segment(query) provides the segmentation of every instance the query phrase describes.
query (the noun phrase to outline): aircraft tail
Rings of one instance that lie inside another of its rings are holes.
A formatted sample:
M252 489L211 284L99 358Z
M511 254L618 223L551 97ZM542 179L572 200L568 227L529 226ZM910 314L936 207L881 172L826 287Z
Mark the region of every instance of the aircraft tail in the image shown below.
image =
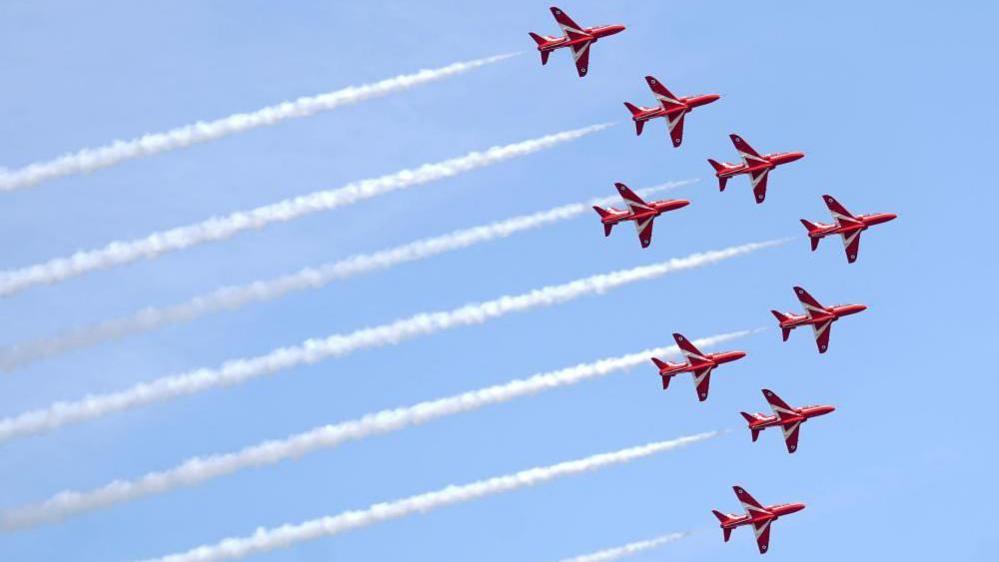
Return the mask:
M751 424L756 421L757 421L757 417L752 414L745 412L740 412L741 416L750 424L751 435L753 443L757 441L759 434L761 430L757 428L753 428Z
M654 357L650 359L659 370L662 380L662 387L664 390L668 389L672 376L664 375L660 373L670 367L668 363L657 358Z
M605 209L598 206L593 206L593 209L597 212L601 219L605 219L612 214ZM613 227L615 223L608 223L606 222L602 224L604 227L605 237L610 235Z
M628 102L624 102L624 104L634 117L642 113L642 109ZM644 125L644 121L639 120L635 119L636 135L641 135L643 130Z
M725 165L716 161L712 159L708 159L709 164L713 167L717 175L726 169ZM725 190L728 178L726 177L718 177L719 181L719 190L723 191Z
M724 524L731 520L729 517L723 513L717 510L712 510L712 512L716 517L720 523ZM732 528L727 528L723 527L723 537L725 542L729 541L731 534Z
M804 219L800 219L800 221L804 226L807 230L810 235L820 229L819 227L813 223L809 221ZM819 242L821 238L815 237L810 236L811 250L814 251L818 248Z
M791 328L783 326L783 323L789 319L788 316L776 310L772 310L771 312L777 320L781 323L782 335L783 341L787 341L791 332Z
M546 38L538 34L531 32L529 32L530 37L536 42L540 53L542 65L545 65L547 62L551 51L541 50L541 47L549 41Z

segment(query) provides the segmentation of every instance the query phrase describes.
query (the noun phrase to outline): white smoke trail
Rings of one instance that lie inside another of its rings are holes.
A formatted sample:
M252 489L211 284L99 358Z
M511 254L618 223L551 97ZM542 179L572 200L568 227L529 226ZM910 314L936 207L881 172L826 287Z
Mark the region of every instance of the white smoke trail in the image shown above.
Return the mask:
M678 532L664 535L651 539L631 543L621 546L562 560L561 562L609 562L657 548L690 536L689 532Z
M587 203L574 203L527 215L523 215L481 226L456 231L440 236L427 238L369 254L356 255L336 262L303 269L295 273L268 280L255 281L242 286L227 286L178 304L164 307L147 307L128 316L78 328L56 336L14 345L0 352L0 367L8 371L30 362L85 347L174 324L193 320L202 316L227 310L234 310L251 303L279 298L291 292L319 288L335 281L464 248L576 217L588 211L591 205L607 205L618 200L615 196L593 200ZM688 184L687 180L639 190L640 194L646 195Z
M507 475L495 477L463 485L453 485L439 490L389 502L375 504L366 509L344 512L338 515L315 519L298 524L288 524L269 529L260 528L251 536L227 538L215 544L201 546L185 552L148 560L145 562L214 562L241 558L270 551L303 542L340 534L390 520L423 513L454 504L467 502L488 496L512 491L567 476L579 474L638 459L717 437L720 432L709 432L640 446L543 467L538 467Z
M357 419L320 427L279 440L270 440L229 453L191 458L170 469L148 473L135 480L117 480L91 491L63 491L43 502L14 509L0 515L0 529L12 530L60 520L69 516L135 500L150 495L166 493L178 488L192 486L242 470L299 458L314 451L332 448L351 440L358 440L419 425L436 419L466 412L605 376L646 363L651 358L678 354L678 348L674 345L586 363L447 397L398 408L379 411ZM752 331L739 331L696 340L694 345L707 348L750 335Z
M423 313L387 324L320 339L310 339L296 346L280 348L261 356L228 361L219 368L203 368L138 384L125 390L107 394L91 395L74 402L56 402L48 407L0 420L0 442L104 416L113 413L238 383L298 366L348 354L361 349L383 346L457 327L479 324L508 314L561 303L588 295L599 294L627 284L659 277L670 273L709 265L735 257L786 243L785 239L753 243L671 259L663 262L584 278L564 284L545 287L521 295L507 296L442 312Z
M149 134L126 141L119 140L97 148L88 148L47 161L32 164L17 170L0 170L0 191L12 191L30 187L49 180L65 176L91 172L127 161L187 147L262 127L275 125L289 119L306 117L343 106L382 96L453 76L517 55L512 53L457 63L434 69L424 69L412 74L401 75L370 84L349 87L315 96L303 97L248 113L239 113L208 122L199 122L160 133Z
M290 221L315 213L327 211L390 192L408 188L453 176L553 147L608 128L611 124L601 124L548 135L503 146L496 146L481 152L475 151L463 156L348 184L340 188L315 192L245 211L238 211L223 217L214 217L198 223L153 233L143 238L127 241L115 241L99 249L78 252L70 256L0 273L0 296L11 295L33 286L55 283L90 272L116 266L209 242L222 240L244 231L262 228L271 224Z

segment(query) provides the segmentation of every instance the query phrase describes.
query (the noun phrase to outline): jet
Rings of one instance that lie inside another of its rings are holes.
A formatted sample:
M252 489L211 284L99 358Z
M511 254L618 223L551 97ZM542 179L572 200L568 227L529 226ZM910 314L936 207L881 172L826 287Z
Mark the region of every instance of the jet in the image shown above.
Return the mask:
M628 210L619 210L614 208L606 209L599 206L592 206L599 215L604 228L605 236L610 236L613 226L623 221L634 221L642 248L646 248L651 244L654 220L662 213L682 208L690 204L688 200L673 200L669 199L650 202L646 202L623 183L616 183L615 186L628 207Z
M827 414L834 411L835 407L827 405L813 405L796 408L791 407L772 391L765 388L761 391L775 414L770 416L761 413L753 414L745 412L739 412L748 423L753 442L757 441L760 432L769 427L781 426L785 442L788 452L793 454L797 448L800 425L809 419Z
M601 38L613 35L624 30L626 26L620 25L607 25L585 28L575 23L570 17L557 7L551 7L550 9L556 21L566 35L561 37L543 36L532 32L528 33L537 44L537 48L540 53L542 65L545 65L551 52L557 49L568 47L571 49L579 77L583 77L587 75L590 46Z
M812 326L819 352L824 354L828 347L831 325L842 317L858 313L866 310L867 306L860 304L835 305L827 307L820 304L805 289L795 286L794 290L805 311L804 315L787 314L774 310L770 311L778 320L782 333L783 341L787 341L792 330L798 326L807 325Z
M761 155L737 134L731 134L730 137L735 147L743 159L743 164L720 163L712 159L707 159L714 169L719 180L719 190L724 192L728 178L745 173L750 175L751 183L757 204L762 203L766 197L767 178L770 171L778 166L792 162L804 157L804 152L792 152L774 153Z
M764 507L740 486L733 486L736 495L746 511L745 515L726 514L716 510L711 511L720 522L723 533L724 541L728 543L732 529L740 526L749 525L753 526L760 555L768 552L771 523L783 516L797 512L805 508L805 504L801 503L781 504Z
M692 373L699 401L705 401L708 396L711 371L719 365L737 360L746 356L746 352L734 351L714 353L702 353L687 339L679 333L674 333L673 336L682 353L687 358L687 363L671 363L654 357L650 359L659 370L659 374L662 378L662 389L667 389L673 376L686 372Z
M631 113L636 127L636 134L641 135L645 122L660 117L665 118L674 148L682 144L684 121L685 115L697 107L711 103L721 98L716 94L711 94L683 97L675 96L660 82L654 76L646 76L645 78L654 95L660 102L660 107L640 107L627 102L623 103Z
M836 224L814 223L804 219L800 221L807 229L812 251L816 250L821 239L830 235L841 235L843 240L848 263L854 263L858 257L860 238L861 233L871 226L887 222L897 218L897 214L887 213L854 216L830 195L823 195L824 200Z

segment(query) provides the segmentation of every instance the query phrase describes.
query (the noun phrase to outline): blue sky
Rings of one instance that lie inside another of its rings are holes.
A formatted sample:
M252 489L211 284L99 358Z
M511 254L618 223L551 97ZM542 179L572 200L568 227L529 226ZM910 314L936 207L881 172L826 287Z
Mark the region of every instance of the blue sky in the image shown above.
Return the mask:
M768 309L796 309L791 285L801 284L826 303L863 302L871 309L835 325L830 352L820 357L805 332L783 345L774 329L737 343L750 357L716 372L709 402L698 404L687 379L662 394L652 366L219 480L0 538L0 558L7 560L126 560L169 553L222 538L512 471L705 430L735 428L722 439L658 457L259 556L255 560L551 560L671 531L703 530L694 537L635 560L756 557L749 530L723 545L709 509L737 510L730 486L738 481L765 502L805 501L809 508L775 525L770 560L842 560L844 556L985 560L995 551L991 397L998 389L987 357L998 336L986 303L994 287L993 214L998 199L988 183L995 141L993 6L986 3L611 3L579 1L560 6L582 24L625 23L629 30L594 46L589 76L580 81L563 51L542 68L534 53L398 95L2 196L0 268L14 268L106 243L488 147L608 120L621 125L575 143L450 180L140 263L25 292L5 301L0 343L8 344L203 292L467 226L611 193L615 180L638 187L686 177L702 181L674 193L694 203L658 222L654 245L644 252L626 229L605 240L594 216L384 272L39 363L0 379L2 416L326 335L598 273L750 241L797 235L788 246L558 306L286 372L276 376L6 444L0 454L0 508L167 467L191 455L225 451L359 415L668 342L673 330L695 337L774 324ZM451 62L534 47L525 32L555 33L546 3L513 1L501 4L265 2L82 3L8 0L0 8L0 164L12 168L86 147ZM644 75L653 73L678 94L720 92L722 100L689 116L683 148L672 150L660 122L636 139L621 102L651 103ZM720 195L704 158L735 159L729 133L737 131L761 151L804 150L808 157L772 174L767 202L757 207L742 177ZM820 193L831 193L854 212L898 212L900 218L865 235L858 264L847 266L838 241L828 240L812 255L798 218L826 219ZM799 453L789 457L773 432L752 444L737 411L762 410L764 385L793 403L833 403L838 411L804 426Z

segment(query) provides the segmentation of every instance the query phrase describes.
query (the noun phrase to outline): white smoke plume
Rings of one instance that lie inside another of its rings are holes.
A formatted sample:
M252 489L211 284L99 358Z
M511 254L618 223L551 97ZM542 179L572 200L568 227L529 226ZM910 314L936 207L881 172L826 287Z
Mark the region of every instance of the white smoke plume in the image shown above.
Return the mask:
M56 283L91 272L129 263L144 258L150 258L209 242L222 240L244 231L263 228L271 224L290 221L315 213L327 211L394 191L408 188L447 178L553 147L608 128L613 124L600 124L566 131L503 146L496 146L480 152L475 151L463 156L348 184L340 188L315 192L245 211L238 211L223 217L213 217L202 222L153 233L141 239L112 242L102 248L78 252L70 256L0 273L0 296L12 295L33 286Z
M155 133L125 141L118 140L98 148L88 148L47 161L32 164L17 170L0 170L0 191L12 191L27 188L55 178L91 172L127 161L187 147L262 127L275 125L289 119L301 118L407 89L453 76L515 56L514 53L461 62L434 69L426 69L359 86L352 86L319 95L303 97L247 113L239 113L208 122L199 122L160 133Z
M527 215L518 216L489 224L456 231L443 235L419 240L369 254L356 255L336 262L305 268L297 272L268 280L259 280L243 285L223 287L178 304L162 307L147 307L130 315L75 329L59 335L14 345L0 352L0 368L9 371L30 362L135 334L154 330L167 325L185 322L213 313L236 309L251 303L276 299L292 292L320 288L335 281L464 248L577 217L588 211L591 205L606 205L618 201L617 196L591 200L587 203L574 203ZM690 180L668 183L638 191L643 196L688 184Z
M608 562L645 552L682 539L687 537L691 534L687 532L678 532L664 535L648 540L638 541L621 546L562 560L561 562Z
M429 511L539 484L559 478L588 472L632 461L717 437L720 432L709 432L658 442L543 467L539 467L462 485L452 485L436 491L421 494L398 500L375 504L365 509L345 512L296 524L287 524L270 529L260 528L251 536L226 538L215 544L196 547L186 552L150 559L144 562L214 562L244 558L300 543L343 533L383 522Z
M347 441L358 440L419 425L433 420L466 412L605 376L649 362L650 357L677 355L680 351L673 345L577 365L455 395L398 408L379 411L356 419L320 427L279 440L270 440L233 452L191 458L170 469L148 473L135 480L117 480L91 491L63 491L43 502L11 510L0 515L0 529L12 530L60 520L73 515L131 501L150 495L166 493L178 488L192 486L243 470L299 458L310 453L335 447ZM750 335L752 331L737 331L696 340L694 345L707 348Z
M554 305L585 296L604 293L618 287L640 281L652 279L674 272L706 266L739 256L786 243L785 239L752 243L675 258L658 263L584 278L560 285L548 286L519 295L505 296L489 301L470 304L450 311L423 313L383 325L306 341L299 345L277 349L261 356L228 361L218 368L203 368L138 384L128 389L108 394L91 395L74 402L56 402L48 407L0 420L0 442L102 417L109 414L235 384L295 367L349 354L357 350L383 346L457 327L479 324L516 312Z

